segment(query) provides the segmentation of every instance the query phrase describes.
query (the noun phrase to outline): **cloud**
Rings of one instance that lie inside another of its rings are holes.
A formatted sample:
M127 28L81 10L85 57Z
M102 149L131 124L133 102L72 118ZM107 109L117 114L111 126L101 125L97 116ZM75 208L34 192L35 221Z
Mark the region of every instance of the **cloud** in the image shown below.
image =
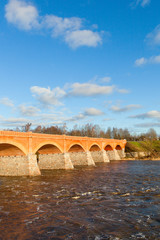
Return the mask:
M160 64L160 55L156 55L158 56L153 56L149 58L148 59L143 57L139 59L136 60L135 63L136 66L139 67L146 64Z
M0 123L2 126L9 127L21 127L28 123L29 122L31 122L27 120L29 119L21 118L7 118L9 119L2 118L1 120L0 118Z
M83 25L84 19L76 17L64 18L53 15L54 14L48 15L40 16L36 7L29 3L23 0L9 0L8 4L6 4L5 9L5 16L8 22L23 30L41 29L46 30L50 30L51 34L53 38L61 37L70 47L74 49L83 46L91 47L95 47L102 43L102 36L101 38L102 33L88 29Z
M114 119L108 118L103 119L104 123L106 121L110 121Z
M141 0L143 1L139 1L141 2L141 6L143 7L147 6L150 2L150 0Z
M79 17L63 18L53 15L46 15L43 20L43 25L47 28L51 29L52 31L52 36L55 37L60 35L64 35L67 32L72 32L77 30L81 28L82 26L82 19L78 18Z
M82 120L87 117L82 113L79 113L79 114L72 117L67 120L69 122L73 122L77 121Z
M135 8L136 7L139 5L142 7L146 7L148 4L149 6L150 0L134 0L131 5L131 6Z
M33 125L31 126L36 126L40 125L43 126L47 126L55 124L55 125L62 124L67 121L65 120L67 119L63 119L59 118L57 120L57 116L55 119L51 119L49 118L48 120L48 118L44 120L44 119L39 118L34 119L30 118L16 118L0 119L0 125L6 127L12 127L10 128L17 127L22 127L26 125L27 123L31 123Z
M144 128L142 127L147 128L160 127L160 123L143 123L139 124L136 124L133 126L138 127Z
M30 88L31 92L32 92L34 97L45 107L54 106L62 105L62 103L60 103L59 99L60 99L66 95L65 91L58 87L55 88L51 90L48 86L48 88L43 88L38 86L34 86Z
M101 78L100 81L104 83L107 83L111 81L111 77L106 76L106 77Z
M148 44L153 45L155 45L160 46L160 24L158 25L157 25L155 29L150 33L146 36L145 40Z
M119 113L117 112L125 112L130 111L134 109L138 109L142 107L141 105L135 104L130 104L132 105L128 105L122 108L121 108L118 106L112 106L110 109L111 111Z
M82 120L86 118L86 117L99 116L104 114L101 110L94 108L88 108L83 111L85 112L79 113L79 114L72 117L67 120L67 121L72 122Z
M79 82L72 84L71 87L71 92L70 90L69 95L74 96L91 96L100 95L104 94L102 95L107 95L113 93L113 92L115 88L115 86L111 85L113 86L101 86L97 84L87 83L77 83Z
M24 116L35 116L39 111L40 113L40 109L37 108L33 106L29 106L21 105L19 107L20 113Z
M145 119L150 118L148 119L152 118L150 119L156 119L160 120L160 111L152 110L153 111L149 111L149 112L137 115L131 116L129 117L132 118Z
M5 97L1 99L0 100L0 104L2 104L6 106L13 107L14 107L14 105L12 101L13 100L8 99L10 98Z
M78 30L74 31L71 32L69 30L65 35L65 40L68 45L73 48L76 48L81 46L96 47L97 45L102 43L102 40L100 34L96 32L94 32L90 30Z
M99 116L104 114L101 110L94 108L89 108L85 110L84 113L85 116Z
M5 16L8 22L13 24L19 28L25 30L31 30L32 28L36 28L39 26L38 19L38 12L36 8L31 4L24 1L14 0L9 0L8 4L5 7Z
M126 94L129 93L129 90L125 89L116 89L116 91L122 94Z
M135 61L135 65L137 66L141 66L147 63L147 59L143 57L141 58L140 58Z

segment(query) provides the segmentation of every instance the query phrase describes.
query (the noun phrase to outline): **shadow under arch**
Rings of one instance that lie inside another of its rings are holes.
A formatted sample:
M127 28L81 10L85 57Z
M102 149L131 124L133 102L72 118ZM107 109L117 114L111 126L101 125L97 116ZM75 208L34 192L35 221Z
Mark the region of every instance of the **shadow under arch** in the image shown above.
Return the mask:
M122 150L122 147L119 145L117 145L115 149L118 150Z
M19 145L21 144L5 143L0 143L0 156L26 156L26 153L23 147L21 146L17 146L15 145Z
M74 152L85 152L85 151L82 145L77 143L73 143L75 144L72 144L68 150L69 153Z
M58 144L53 142L54 143L50 142L43 142L39 144L33 152L35 153L33 154L50 154L59 153L63 153L62 149L61 148Z
M109 144L105 146L104 150L107 151L113 151L113 147L112 149L111 144L110 146Z
M101 150L98 144L94 144L90 147L89 151L93 152L96 151L101 151Z

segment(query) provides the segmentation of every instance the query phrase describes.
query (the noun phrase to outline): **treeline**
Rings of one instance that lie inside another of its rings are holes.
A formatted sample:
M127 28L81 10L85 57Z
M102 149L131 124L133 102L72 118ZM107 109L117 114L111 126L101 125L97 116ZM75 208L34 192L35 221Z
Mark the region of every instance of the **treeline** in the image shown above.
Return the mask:
M31 131L35 133L53 134L60 135L64 135L62 134L73 136L85 136L98 138L119 139L125 139L128 141L136 141L153 140L157 140L159 137L154 129L151 128L147 133L142 133L138 135L136 134L131 134L127 128L124 129L120 128L112 128L108 127L107 129L102 129L99 125L95 124L86 124L82 126L74 125L72 129L68 129L66 123L62 126L57 126L53 125L48 127L42 126L40 125L34 128L32 128L32 124L31 123L27 123L27 124L20 129L21 128L16 128L15 131L19 131L26 132Z

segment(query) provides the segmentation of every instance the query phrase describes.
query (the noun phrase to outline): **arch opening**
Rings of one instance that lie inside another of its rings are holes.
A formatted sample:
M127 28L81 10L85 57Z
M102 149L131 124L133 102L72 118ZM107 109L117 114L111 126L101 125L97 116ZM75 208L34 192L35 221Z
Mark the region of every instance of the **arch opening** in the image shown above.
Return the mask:
M45 144L38 149L35 154L37 155L37 159L38 165L40 169L63 169L65 168L65 164L64 157L62 152L57 146L53 144L47 144L49 143Z
M92 145L89 151L93 152L97 151L101 151L101 150L98 145L94 144L95 145Z
M113 151L113 148L109 145L107 145L104 150L107 151Z
M71 153L72 152L86 152L84 150L80 145L76 144L74 145L67 151Z
M119 145L117 145L116 148L116 150L122 150L121 146Z
M25 156L25 154L21 149L14 145L6 143L1 143L0 146L0 156Z
M62 153L59 148L54 145L50 144L45 144L47 145L44 145L37 150L36 154L41 154L39 155L47 154L51 154Z

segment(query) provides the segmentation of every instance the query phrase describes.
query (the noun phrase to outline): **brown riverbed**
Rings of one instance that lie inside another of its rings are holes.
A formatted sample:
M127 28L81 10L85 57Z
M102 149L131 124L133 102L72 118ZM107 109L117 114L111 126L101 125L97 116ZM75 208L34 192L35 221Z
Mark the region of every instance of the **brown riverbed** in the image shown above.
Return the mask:
M46 171L42 172L42 176L34 177L0 177L0 240L4 240L55 239L66 239L83 240L92 239L96 240L105 239L115 240L124 239L145 239L149 240L160 239L160 161L112 161L111 163L101 164L95 167L87 168L81 168L69 171Z

